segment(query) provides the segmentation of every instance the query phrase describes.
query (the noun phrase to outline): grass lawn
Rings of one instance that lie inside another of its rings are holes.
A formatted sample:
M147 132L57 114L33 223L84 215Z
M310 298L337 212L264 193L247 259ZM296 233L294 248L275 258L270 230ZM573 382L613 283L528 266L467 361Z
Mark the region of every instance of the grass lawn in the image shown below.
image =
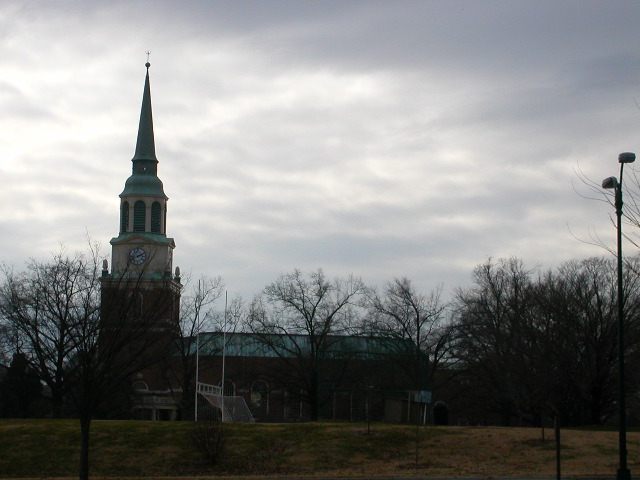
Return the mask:
M543 442L541 429L484 427L425 427L373 424L368 434L366 424L340 423L268 424L226 424L227 440L225 454L217 466L207 465L191 441L192 422L95 421L92 426L91 473L93 477L125 478L129 477L248 476L262 477L311 476L370 477L465 477L555 476L555 444L550 430L545 431L547 440ZM0 478L44 478L76 476L80 434L78 422L73 420L0 420ZM608 430L562 430L562 476L614 475L617 467L617 432ZM628 435L629 466L633 474L640 471L640 433L631 431Z

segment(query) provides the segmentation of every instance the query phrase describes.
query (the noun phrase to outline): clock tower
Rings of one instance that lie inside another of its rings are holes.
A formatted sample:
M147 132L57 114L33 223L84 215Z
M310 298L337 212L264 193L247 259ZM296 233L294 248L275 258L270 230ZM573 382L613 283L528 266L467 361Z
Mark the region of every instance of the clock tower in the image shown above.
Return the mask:
M172 278L172 255L175 244L173 239L166 236L167 205L168 199L163 190L163 184L157 175L158 162L155 152L155 148L149 79L149 62L147 68L135 155L132 160L132 174L126 181L124 189L120 195L120 210L119 235L111 240L112 250L112 275L142 275L148 278Z
M110 241L112 248L110 273L108 261L104 260L101 278L102 320L107 332L127 332L134 343L127 350L134 351L133 345L140 351L133 363L141 365L136 376L139 389L152 391L166 388L156 365L169 356L172 340L179 331L179 313L181 285L179 267L173 273L173 251L175 247L174 239L166 236L167 208L168 198L164 193L162 181L157 176L158 159L156 158L149 78L149 65L148 61L135 153L132 159L132 173L126 181L120 197L119 220L119 234Z

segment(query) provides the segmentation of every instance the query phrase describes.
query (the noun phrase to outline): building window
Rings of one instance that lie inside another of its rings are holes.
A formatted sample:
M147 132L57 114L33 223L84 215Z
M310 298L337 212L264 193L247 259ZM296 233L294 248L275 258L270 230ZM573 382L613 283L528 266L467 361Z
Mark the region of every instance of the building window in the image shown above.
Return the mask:
M259 419L264 419L268 413L269 397L267 384L263 381L257 381L253 383L251 390L251 408L253 415Z
M161 207L160 203L156 201L152 204L151 213L151 233L161 233Z
M127 232L129 227L129 203L126 201L122 203L121 210L121 219L120 232L123 233Z
M139 381L134 382L132 386L133 390L136 391L144 391L148 390L148 385L143 381L137 380Z
M140 200L135 202L134 207L133 232L145 232L146 216L146 204Z

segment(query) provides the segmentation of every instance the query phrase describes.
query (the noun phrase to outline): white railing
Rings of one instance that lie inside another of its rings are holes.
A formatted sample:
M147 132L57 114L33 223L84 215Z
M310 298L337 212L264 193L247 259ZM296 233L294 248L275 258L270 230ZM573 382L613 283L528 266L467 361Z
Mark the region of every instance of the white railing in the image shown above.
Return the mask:
M198 394L199 393L210 395L214 395L223 396L223 389L222 387L198 382L196 385Z
M197 393L201 395L209 404L221 412L221 418L223 422L253 422L255 421L246 403L245 399L241 396L224 396L222 387L196 382ZM195 420L198 421L197 410Z

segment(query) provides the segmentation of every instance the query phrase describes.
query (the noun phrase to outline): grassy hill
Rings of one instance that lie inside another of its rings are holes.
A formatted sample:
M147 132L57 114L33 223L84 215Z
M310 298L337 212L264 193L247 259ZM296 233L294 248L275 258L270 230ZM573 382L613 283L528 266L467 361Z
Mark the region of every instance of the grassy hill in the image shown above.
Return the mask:
M218 465L208 466L192 442L192 422L95 421L92 428L91 474L95 477L115 477L258 476L333 476L352 477L375 476L385 477L506 476L555 476L555 446L551 431L547 430L545 442L539 429L482 427L424 427L372 424L368 434L366 424L335 423L277 424L226 424L226 453ZM76 477L80 435L78 422L71 420L0 420L0 478ZM614 474L617 466L617 433L604 431L562 430L562 474L574 476ZM640 433L633 432L628 435L629 463L633 475L640 472Z

